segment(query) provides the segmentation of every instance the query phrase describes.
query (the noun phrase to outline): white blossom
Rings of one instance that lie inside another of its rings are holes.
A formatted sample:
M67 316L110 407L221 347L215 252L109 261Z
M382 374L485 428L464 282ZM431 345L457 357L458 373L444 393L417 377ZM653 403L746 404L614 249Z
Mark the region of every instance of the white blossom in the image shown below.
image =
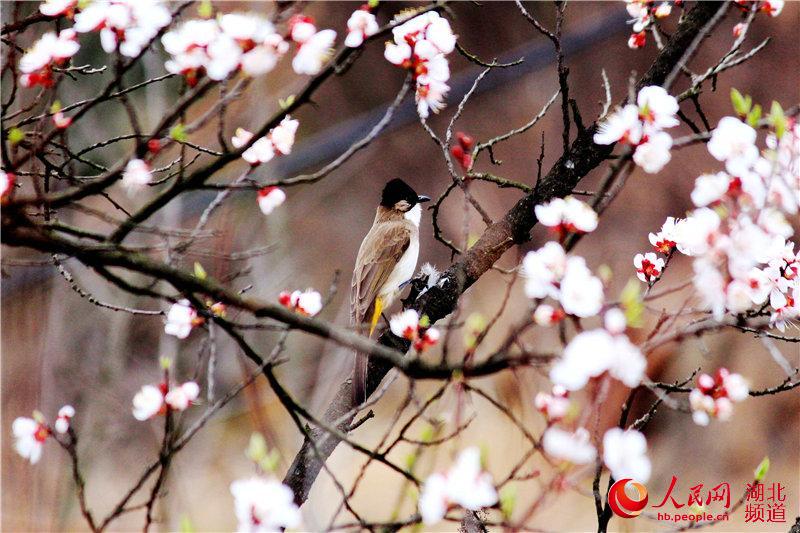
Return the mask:
M678 102L673 96L669 95L665 89L659 86L646 86L641 89L636 97L640 115L647 126L659 130L676 126L680 123L676 116L679 109Z
M320 312L322 308L322 298L319 292L312 289L308 289L303 292L296 290L291 293L286 292L280 293L279 300L281 304L305 316L314 316Z
M22 417L17 417L12 424L12 432L15 440L14 445L16 452L22 457L26 459L32 464L36 464L41 457L44 442L50 434L45 424L32 418Z
M160 0L95 0L75 15L75 30L82 33L100 31L101 44L105 52L111 53L118 49L121 54L128 57L137 57L157 34L159 30L171 23L171 12Z
M645 484L650 478L651 470L651 464L647 454L647 443L643 434L635 430L625 430L615 427L608 430L603 437L603 459L611 474L617 480L629 478Z
M133 398L133 415L138 421L143 421L153 417L160 413L164 405L164 395L162 391L159 387L152 385L145 385L140 390Z
M563 277L560 284L560 294L559 299L565 312L580 317L588 317L596 315L602 307L604 295L602 283L600 279L592 275L583 258L575 256L568 259Z
M616 335L624 333L627 327L627 320L623 311L616 307L614 307L605 312L603 319L604 319L604 328L613 335Z
M676 246L675 237L675 227L677 222L674 217L667 217L661 229L658 233L649 233L649 240L656 250L662 253L667 254L671 252Z
M15 179L14 173L8 173L4 170L0 170L0 198L5 199L8 194L13 190Z
M572 339L564 350L562 357L550 369L550 381L572 391L582 389L590 378L597 377L607 372L630 388L640 384L643 378L647 363L639 349L631 343L625 334L612 334L603 328L581 332Z
M301 44L292 62L292 67L297 74L315 75L319 73L330 58L333 52L332 48L336 37L336 32L330 29L326 29L316 33Z
M449 64L445 56L455 49L456 38L448 21L435 12L431 11L413 18L393 28L393 42L387 42L384 55L389 62L410 71L416 85L415 98L418 114L423 118L427 118L431 112L436 113L444 107L444 100L450 88L447 82L450 76Z
M756 138L756 132L752 127L733 117L723 117L714 131L707 145L708 152L719 161L725 162L727 171L735 176L747 173L758 158L759 153L755 144Z
M700 207L704 207L719 201L727 193L731 183L731 179L729 175L723 172L719 172L715 174L703 174L696 179L694 188L691 194L691 198L695 206Z
M571 403L568 396L568 392L562 385L554 385L552 389L551 393L541 392L537 393L534 399L534 405L538 411L542 412L547 417L548 421L554 421L562 419L567 413Z
M270 139L276 152L285 155L290 154L295 141L296 132L299 126L299 121L287 115L282 120L279 125L272 129L269 134Z
M348 34L345 40L345 45L352 48L360 47L364 40L368 37L375 34L380 29L375 15L364 9L358 9L352 13L347 22Z
M428 477L424 483L418 504L423 521L427 525L435 524L443 518L449 505L454 504L469 510L476 511L495 504L498 500L498 496L493 484L491 475L483 470L481 464L480 450L476 447L469 447L462 451L455 462L446 473L435 473Z
M197 398L200 390L198 384L192 381L188 381L179 386L175 386L171 388L164 397L165 403L170 406L170 408L180 411L186 410Z
M301 515L298 507L294 502L294 495L290 488L273 477L254 476L249 478L234 481L230 486L230 491L234 498L234 506L238 524L237 531L250 533L271 532L279 531L283 528L290 528L299 527L301 520Z
M183 299L172 305L168 311L166 323L164 329L165 333L179 338L184 340L190 333L195 324L197 317L197 312L191 306L187 299Z
M395 336L413 341L416 337L419 324L419 315L417 311L413 309L407 309L399 313L393 315L390 319L390 329Z
M533 317L535 323L541 326L550 326L560 321L564 314L560 309L557 309L550 305L546 304L541 304L535 309Z
M636 268L637 276L640 280L646 283L650 283L659 278L665 265L664 259L657 257L655 253L649 252L644 254L638 253L634 258L633 263Z
M78 4L78 0L47 0L39 5L39 10L44 16L55 17L65 15L73 11Z
M574 464L587 464L591 463L595 460L597 453L595 447L591 444L589 431L582 427L578 428L573 434L554 426L552 426L545 431L542 440L543 447L546 454L557 459L567 461Z
M635 150L633 156L633 161L647 173L658 173L671 159L671 155L670 151L673 142L671 136L664 132L659 131L648 135L647 142L638 145Z
M73 406L69 405L64 405L59 409L58 413L57 418L54 424L54 428L57 432L62 434L66 433L69 429L71 423L71 419L75 416L75 410Z
M546 226L554 228L561 233L570 232L588 233L596 229L598 222L597 213L587 204L572 196L564 198L556 198L547 203L535 206L534 211L539 222Z
M272 213L274 209L283 204L286 198L285 192L281 189L273 186L263 188L258 191L257 200L260 209L263 214L268 215Z
M697 256L705 254L710 248L715 234L720 227L721 221L718 214L714 211L708 208L700 208L692 212L687 218L677 221L675 225L673 234L677 248L681 253L691 256Z
M46 33L20 58L18 66L21 73L20 82L22 86L27 87L38 85L49 87L53 85L52 72L52 67L63 63L77 52L80 47L77 41L76 32L72 29L65 29L58 33L50 32Z
M594 143L604 145L608 145L620 141L627 142L633 144L638 144L642 137L643 131L642 123L639 118L639 108L631 103L609 115L599 126L593 138Z
M127 163L122 175L122 185L130 195L142 189L152 181L152 173L149 165L144 161L140 159L132 159Z
M525 279L525 294L530 298L558 297L558 290L555 283L563 277L566 266L566 255L561 245L555 242L550 241L537 251L528 252L522 261L522 275Z

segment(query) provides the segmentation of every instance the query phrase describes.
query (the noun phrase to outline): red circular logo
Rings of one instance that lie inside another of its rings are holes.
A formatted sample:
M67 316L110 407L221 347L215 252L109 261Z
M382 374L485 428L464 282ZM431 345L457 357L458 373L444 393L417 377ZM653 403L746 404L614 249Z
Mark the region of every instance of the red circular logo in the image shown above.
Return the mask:
M608 494L608 503L614 513L618 516L625 518L633 518L641 514L648 501L648 494L645 486L629 478L626 478L615 482L611 487ZM632 487L637 493L636 498L630 497L626 491L627 486Z

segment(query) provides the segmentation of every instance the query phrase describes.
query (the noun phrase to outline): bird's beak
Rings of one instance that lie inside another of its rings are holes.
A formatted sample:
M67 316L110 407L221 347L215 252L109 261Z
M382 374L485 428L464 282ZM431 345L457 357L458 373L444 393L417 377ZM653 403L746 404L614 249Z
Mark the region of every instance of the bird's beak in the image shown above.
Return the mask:
M419 195L418 198L418 203L422 203L427 202L431 200L430 197L423 195Z

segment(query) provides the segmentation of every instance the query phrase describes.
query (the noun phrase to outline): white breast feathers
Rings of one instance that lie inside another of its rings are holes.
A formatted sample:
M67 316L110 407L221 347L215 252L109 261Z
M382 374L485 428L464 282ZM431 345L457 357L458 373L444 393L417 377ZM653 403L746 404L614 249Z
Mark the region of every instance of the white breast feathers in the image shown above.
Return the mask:
M405 213L404 218L412 222L415 226L419 227L421 219L421 204L417 204L411 209Z

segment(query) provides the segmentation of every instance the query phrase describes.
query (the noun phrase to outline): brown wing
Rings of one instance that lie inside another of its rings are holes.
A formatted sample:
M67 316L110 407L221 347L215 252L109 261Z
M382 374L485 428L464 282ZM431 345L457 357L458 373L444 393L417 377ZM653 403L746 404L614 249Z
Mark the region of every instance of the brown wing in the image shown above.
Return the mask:
M396 220L375 225L366 236L360 247L353 275L351 287L351 320L353 325L358 326L366 320L370 320L374 301L380 289L387 280L391 272L409 246L411 237L411 229L405 220Z

